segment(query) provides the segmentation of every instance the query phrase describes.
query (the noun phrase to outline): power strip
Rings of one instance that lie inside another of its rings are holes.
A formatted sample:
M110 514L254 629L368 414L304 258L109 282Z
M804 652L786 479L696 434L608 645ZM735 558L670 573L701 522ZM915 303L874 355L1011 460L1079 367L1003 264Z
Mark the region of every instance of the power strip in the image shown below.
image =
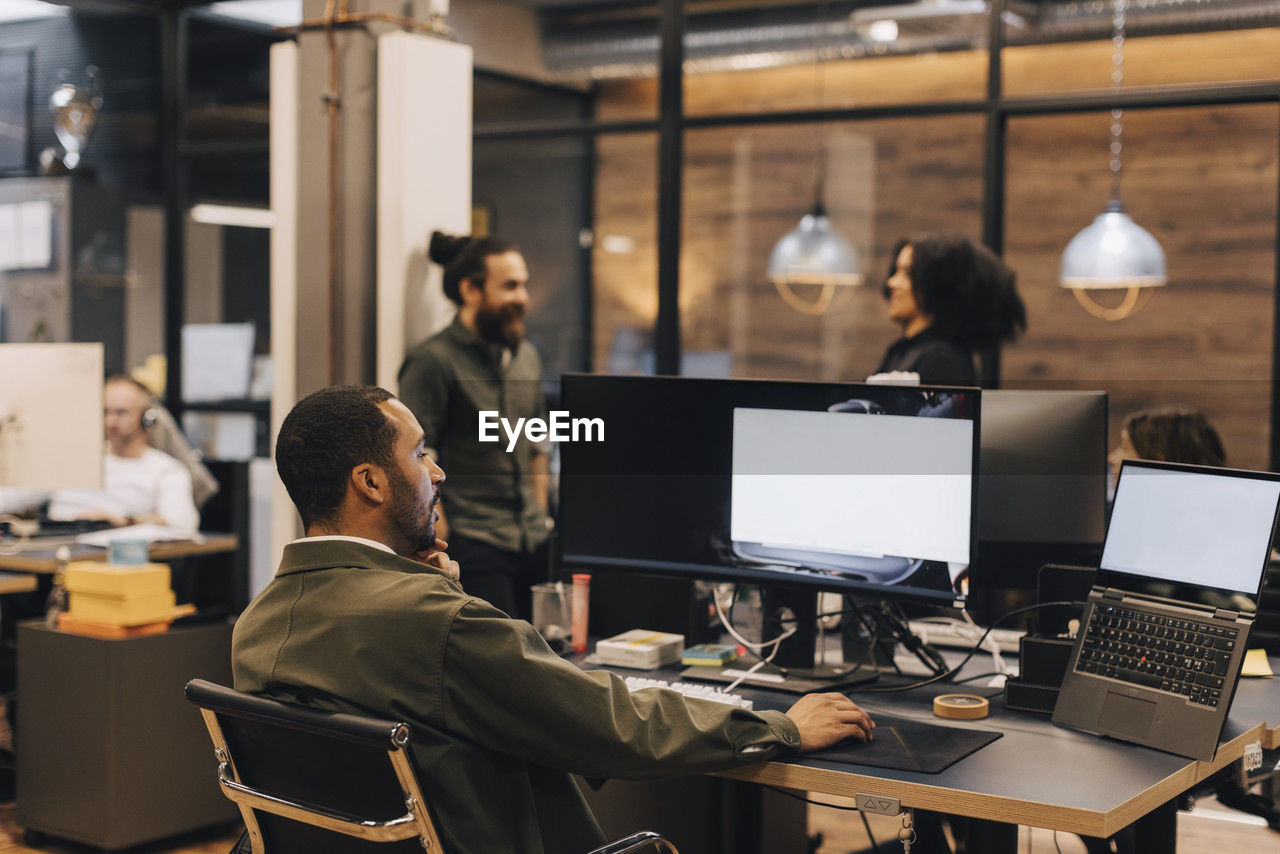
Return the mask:
M972 648L986 628L954 620L943 622L920 619L909 621L908 625L914 634L926 643L937 646L959 648ZM1016 655L1019 651L1019 640L1026 633L1019 630L996 628L991 631L983 647L993 639L1002 653L1011 653Z

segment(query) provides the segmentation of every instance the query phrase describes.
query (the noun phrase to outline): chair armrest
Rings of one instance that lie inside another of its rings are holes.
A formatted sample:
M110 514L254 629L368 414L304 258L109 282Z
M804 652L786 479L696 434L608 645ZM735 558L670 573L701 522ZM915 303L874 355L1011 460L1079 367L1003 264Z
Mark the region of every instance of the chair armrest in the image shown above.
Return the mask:
M678 854L677 848L669 841L657 833L649 831L641 831L595 849L587 854L629 854L653 845L657 851L664 851L670 854Z

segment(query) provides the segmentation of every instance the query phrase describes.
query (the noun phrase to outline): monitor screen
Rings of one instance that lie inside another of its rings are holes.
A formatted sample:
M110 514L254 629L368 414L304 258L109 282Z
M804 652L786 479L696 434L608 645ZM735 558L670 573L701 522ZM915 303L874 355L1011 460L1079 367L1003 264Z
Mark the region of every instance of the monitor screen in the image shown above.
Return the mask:
M562 404L573 418L599 418L604 424L604 441L561 444L560 521L562 556L566 565L589 569L621 568L698 578L790 582L830 588L956 601L972 554L979 390L807 382L567 375L562 380Z
M1270 551L1280 495L1280 477L1268 474L1198 467L1184 467L1127 461L1122 465L1097 583L1127 588L1123 575L1142 580L1211 588L1256 597Z
M1104 391L1051 390L983 390L975 558L971 571L971 594L967 605L979 621L990 621L1007 609L1001 590L1035 591L1041 568L1049 563L1096 567L1105 528L1108 397Z
M1105 525L1107 429L1108 403L1106 391L990 390L983 392L977 535L980 553L987 542L1063 544L1101 544Z
M91 343L43 343L35 344L0 344L0 430L0 487L29 490L50 490L58 488L97 488L101 487L103 442L103 345Z

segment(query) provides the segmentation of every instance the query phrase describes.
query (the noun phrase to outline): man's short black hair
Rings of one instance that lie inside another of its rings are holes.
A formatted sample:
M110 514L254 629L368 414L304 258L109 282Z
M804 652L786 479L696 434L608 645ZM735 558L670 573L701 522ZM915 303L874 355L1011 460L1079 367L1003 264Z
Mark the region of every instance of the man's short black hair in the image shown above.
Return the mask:
M277 440L276 461L277 470L306 527L334 519L345 495L349 476L354 467L372 462L390 470L394 465L395 427L379 405L395 396L383 388L365 385L329 386L313 393L297 403L284 420Z

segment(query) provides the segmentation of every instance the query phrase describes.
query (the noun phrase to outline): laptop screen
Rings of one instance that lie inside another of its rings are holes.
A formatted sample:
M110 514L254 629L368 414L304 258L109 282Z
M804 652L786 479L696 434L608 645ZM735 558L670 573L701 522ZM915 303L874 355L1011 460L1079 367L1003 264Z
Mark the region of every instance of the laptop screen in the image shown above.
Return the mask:
M1127 461L1123 464L1100 565L1098 584L1125 589L1141 589L1171 598L1207 601L1195 588L1241 594L1254 599L1258 593L1270 551L1280 499L1280 478L1272 474ZM1163 591L1149 582L1163 582Z

